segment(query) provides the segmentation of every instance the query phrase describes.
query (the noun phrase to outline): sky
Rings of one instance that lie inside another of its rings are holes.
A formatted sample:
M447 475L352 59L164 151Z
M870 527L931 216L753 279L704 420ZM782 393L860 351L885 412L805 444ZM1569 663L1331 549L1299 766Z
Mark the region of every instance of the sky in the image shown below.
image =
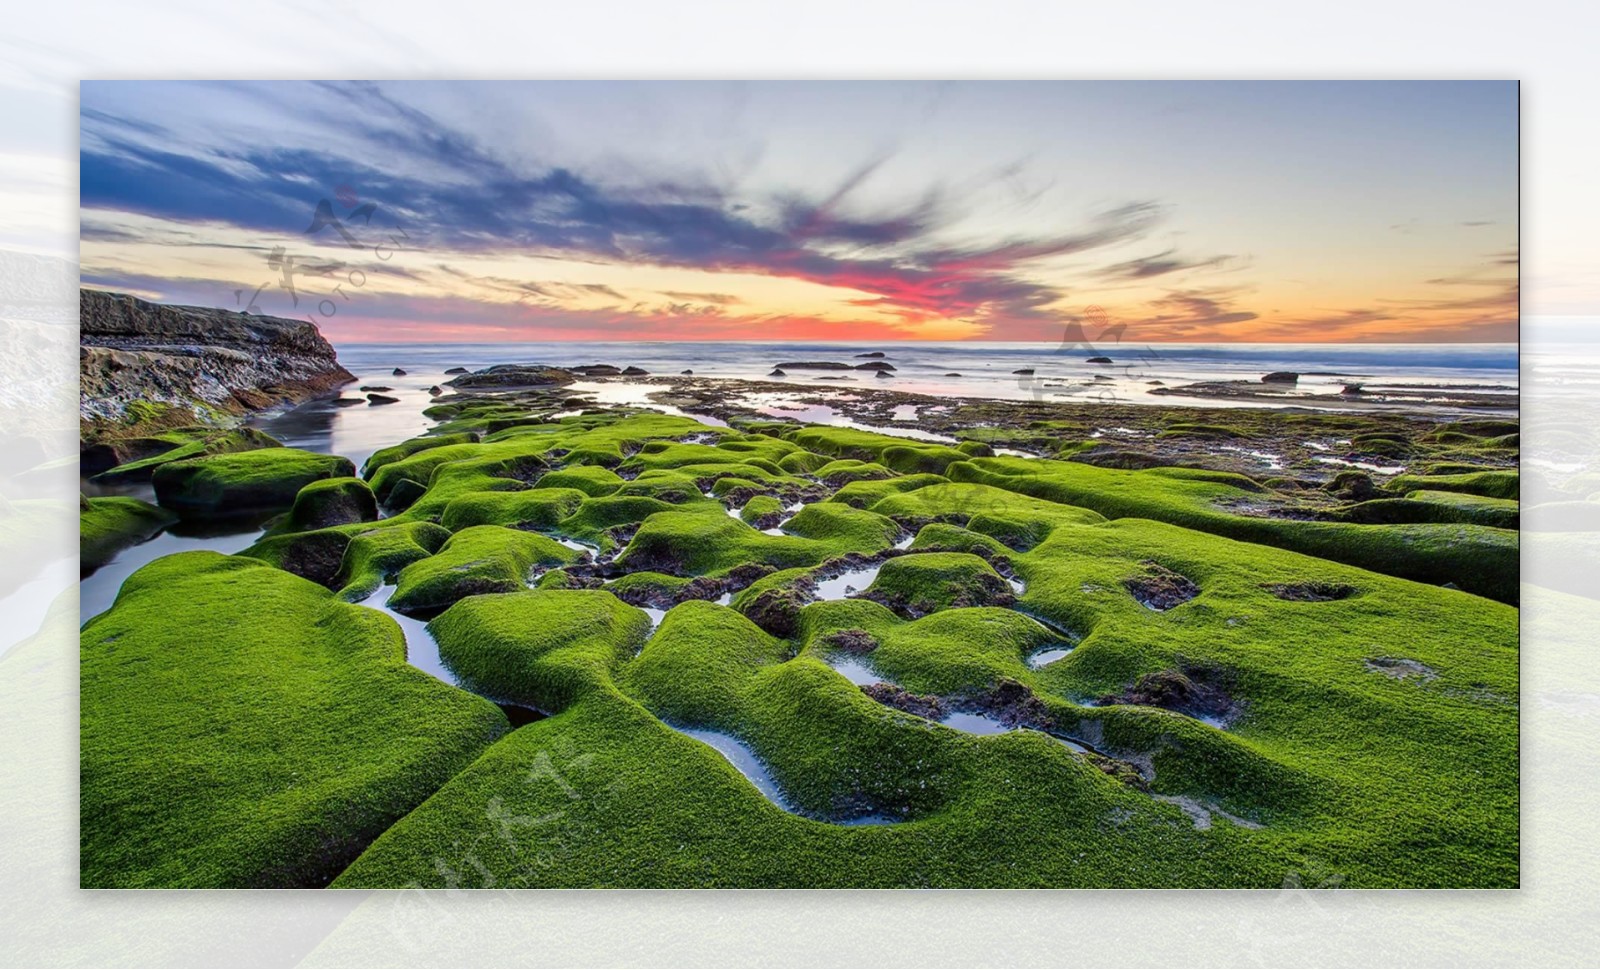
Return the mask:
M311 319L335 342L608 340L1051 341L1066 339L1216 342L1503 342L1518 337L1518 91L1514 82L179 82L101 81L81 85L80 256L83 285L157 300Z

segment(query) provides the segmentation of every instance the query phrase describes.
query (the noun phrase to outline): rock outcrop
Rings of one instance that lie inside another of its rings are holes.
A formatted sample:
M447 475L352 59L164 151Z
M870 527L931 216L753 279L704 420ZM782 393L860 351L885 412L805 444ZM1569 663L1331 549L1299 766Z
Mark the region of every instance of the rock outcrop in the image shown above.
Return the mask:
M338 363L335 351L311 322L207 308L157 304L126 295L80 288L80 434L86 439L142 432L164 425L221 424L250 412L300 401L333 390L355 378Z

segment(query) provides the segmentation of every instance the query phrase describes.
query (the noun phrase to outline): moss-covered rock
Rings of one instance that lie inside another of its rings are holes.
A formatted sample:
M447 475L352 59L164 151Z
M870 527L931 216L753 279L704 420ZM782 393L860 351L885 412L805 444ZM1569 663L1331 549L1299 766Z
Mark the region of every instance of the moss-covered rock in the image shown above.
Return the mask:
M545 536L494 525L474 526L455 533L436 554L406 566L397 576L396 590L388 602L391 608L409 614L425 614L444 609L463 597L491 593L503 593L525 589L535 566L567 565L585 555Z
M83 498L80 503L80 570L87 573L111 561L121 551L151 538L177 519L173 514L143 501L128 497Z
M375 837L429 796L508 728L504 715L492 704L407 666L402 631L381 613L339 602L325 589L250 559L194 551L159 559L130 576L110 610L84 625L80 661L80 878L85 887L304 887L325 885Z
M377 520L378 512L376 500L369 486L358 477L324 479L307 484L297 493L286 524L287 529L301 531Z
M346 458L281 447L223 454L162 464L151 477L159 504L182 513L220 515L250 510L289 509L302 488L318 480L353 477L355 467Z
M904 615L916 617L948 608L998 605L1009 605L1016 599L1011 588L985 559L967 553L945 552L908 555L886 561L863 595Z

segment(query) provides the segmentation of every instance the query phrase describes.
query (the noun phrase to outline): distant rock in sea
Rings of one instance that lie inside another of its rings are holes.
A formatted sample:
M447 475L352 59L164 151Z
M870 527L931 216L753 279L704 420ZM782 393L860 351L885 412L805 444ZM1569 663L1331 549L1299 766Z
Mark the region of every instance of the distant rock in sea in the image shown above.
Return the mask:
M948 377L961 377L962 375L957 372L950 372L943 375L943 376Z
M408 373L404 369L397 367L392 370L392 376L404 376Z
M362 392L373 392L382 393L391 391L392 387L381 385L362 385L357 389Z
M873 351L875 352L870 352L853 355L858 359L883 358L887 355L881 351Z
M628 366L621 371L623 376L646 376L650 373L642 368L635 366Z
M562 385L573 382L573 372L543 364L506 364L498 365L457 377L446 383L452 387L465 390L478 389L497 389Z
M1013 370L1012 374L1024 376L1033 376L1036 370L1032 368L1024 368L1022 369Z
M686 369L680 372L682 376L692 376L694 372L692 369Z
M1262 383L1285 383L1292 384L1297 383L1299 374L1295 372L1280 371L1268 373L1261 378Z
M399 399L388 395L373 393L368 393L367 399L370 406L375 406L399 403Z
M846 370L851 369L852 365L834 361L793 361L791 362L782 362L775 365L775 369L792 369L796 370L805 369Z
M454 367L443 372L447 375L452 375L465 374L469 372L467 368L463 367Z
M211 308L157 304L128 295L80 288L80 434L86 439L109 433L124 435L184 425L223 424L254 411L300 402L328 392L356 378L339 364L335 351L310 322Z
M766 376L771 377L786 377L787 375L785 371L780 368L773 368L775 369Z
M1110 364L1114 362L1111 358L1103 356L1094 356L1086 359L1086 362L1097 364Z

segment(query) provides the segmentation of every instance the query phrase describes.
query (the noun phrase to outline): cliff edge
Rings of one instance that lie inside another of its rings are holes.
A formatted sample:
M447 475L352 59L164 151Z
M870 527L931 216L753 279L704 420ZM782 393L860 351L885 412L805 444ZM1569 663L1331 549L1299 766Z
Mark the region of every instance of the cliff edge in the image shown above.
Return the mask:
M208 308L157 304L127 295L80 288L80 437L86 440L148 433L159 428L198 424L225 425L250 412L299 402L334 389L355 378L338 363L335 351L311 322Z

